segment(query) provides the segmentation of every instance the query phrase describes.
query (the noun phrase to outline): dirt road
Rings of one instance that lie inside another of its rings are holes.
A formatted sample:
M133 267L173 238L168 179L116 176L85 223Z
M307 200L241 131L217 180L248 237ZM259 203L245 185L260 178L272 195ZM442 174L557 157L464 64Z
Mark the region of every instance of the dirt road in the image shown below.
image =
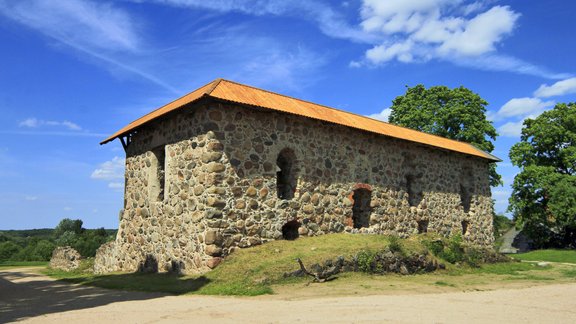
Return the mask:
M207 322L230 323L283 323L303 322L358 323L363 322L424 323L484 323L488 322L525 323L576 323L576 284L549 285L522 289L512 289L476 292L433 294L357 296L287 300L279 295L248 298L190 296L170 296L161 294L115 291L60 283L45 276L35 274L29 269L0 270L0 323L19 321L30 323L155 323L162 322L203 323Z

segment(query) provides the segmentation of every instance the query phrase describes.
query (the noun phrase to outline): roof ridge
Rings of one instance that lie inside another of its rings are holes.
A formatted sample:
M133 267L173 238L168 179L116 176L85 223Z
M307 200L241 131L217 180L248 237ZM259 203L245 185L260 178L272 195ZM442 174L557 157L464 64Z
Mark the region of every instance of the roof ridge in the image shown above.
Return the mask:
M211 82L203 86L203 87L208 85L212 83L214 84L212 85L205 91L204 95L211 95L211 94L218 86L222 81L228 81L222 78L217 78ZM229 80L228 82L230 82Z
M479 151L493 155L487 152L476 147L472 144L467 142L449 138L434 134L414 129L408 127L395 124L376 119L363 115L340 109L321 104L316 103L311 101L301 99L260 88L229 80L220 78L218 84L222 81L257 90L276 95L298 101L303 102L347 114L382 123L395 127L403 129L414 132L421 133L438 138L445 140L452 141L468 145L474 148ZM211 96L211 92L217 87L216 86L207 94Z

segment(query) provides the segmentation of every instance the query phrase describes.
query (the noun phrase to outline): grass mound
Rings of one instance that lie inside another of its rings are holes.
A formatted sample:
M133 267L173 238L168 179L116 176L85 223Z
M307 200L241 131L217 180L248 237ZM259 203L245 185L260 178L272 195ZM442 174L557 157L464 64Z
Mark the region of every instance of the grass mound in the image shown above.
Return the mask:
M295 259L300 258L307 267L316 264L322 265L327 261L343 257L349 260L354 259L359 261L356 271L365 272L364 276L369 276L374 268L368 264L371 260L368 256L379 256L384 251L389 254L402 255L407 257L424 256L435 262L446 263L448 269L465 268L469 265L478 266L478 251L461 247L459 238L443 239L429 235L418 235L404 240L393 236L371 235L332 234L315 237L306 237L291 241L280 240L271 242L253 248L237 250L214 270L203 275L180 276L173 274L143 274L139 273L121 274L95 275L82 270L67 272L49 269L46 274L63 280L107 288L148 291L158 291L176 294L245 295L250 296L274 293L272 287L309 282L309 278L286 277L285 274L294 272L300 268ZM345 273L342 278L350 278Z

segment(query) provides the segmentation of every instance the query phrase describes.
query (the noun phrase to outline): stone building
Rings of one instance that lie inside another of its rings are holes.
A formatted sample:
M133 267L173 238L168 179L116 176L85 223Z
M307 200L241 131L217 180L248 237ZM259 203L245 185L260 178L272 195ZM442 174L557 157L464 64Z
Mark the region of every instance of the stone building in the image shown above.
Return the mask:
M125 198L116 240L98 250L95 267L98 272L134 270L151 265L162 271L204 272L218 265L222 258L236 249L257 245L267 241L342 232L407 235L431 231L446 235L461 233L466 241L485 246L492 244L492 205L488 174L489 164L500 160L468 144L411 130L361 116L225 80L218 79L138 119L105 140L103 144L119 138L126 152Z

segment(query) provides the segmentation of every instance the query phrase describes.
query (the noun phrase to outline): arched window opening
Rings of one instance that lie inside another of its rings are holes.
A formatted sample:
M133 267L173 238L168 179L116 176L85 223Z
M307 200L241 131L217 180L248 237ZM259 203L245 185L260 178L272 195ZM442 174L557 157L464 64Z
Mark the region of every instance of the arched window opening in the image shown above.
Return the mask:
M371 205L371 191L363 188L358 189L354 190L353 197L354 202L353 207L353 212L352 216L353 222L353 227L356 228L369 227L369 225L371 210L370 203Z
M427 220L421 220L417 222L418 226L418 233L420 234L429 232L428 231L428 227L429 221Z
M467 234L468 232L469 226L469 222L465 220L461 222L462 228L462 234L463 236Z
M152 150L151 163L150 167L149 180L149 192L151 201L164 201L165 181L165 148L163 145Z
M301 224L296 220L293 220L288 222L282 226L282 235L285 240L294 240L298 238L299 236L298 230Z
M281 151L278 156L276 161L277 167L277 197L281 199L288 200L292 199L296 190L296 183L297 181L295 169L296 158L294 152L290 149L285 148Z

